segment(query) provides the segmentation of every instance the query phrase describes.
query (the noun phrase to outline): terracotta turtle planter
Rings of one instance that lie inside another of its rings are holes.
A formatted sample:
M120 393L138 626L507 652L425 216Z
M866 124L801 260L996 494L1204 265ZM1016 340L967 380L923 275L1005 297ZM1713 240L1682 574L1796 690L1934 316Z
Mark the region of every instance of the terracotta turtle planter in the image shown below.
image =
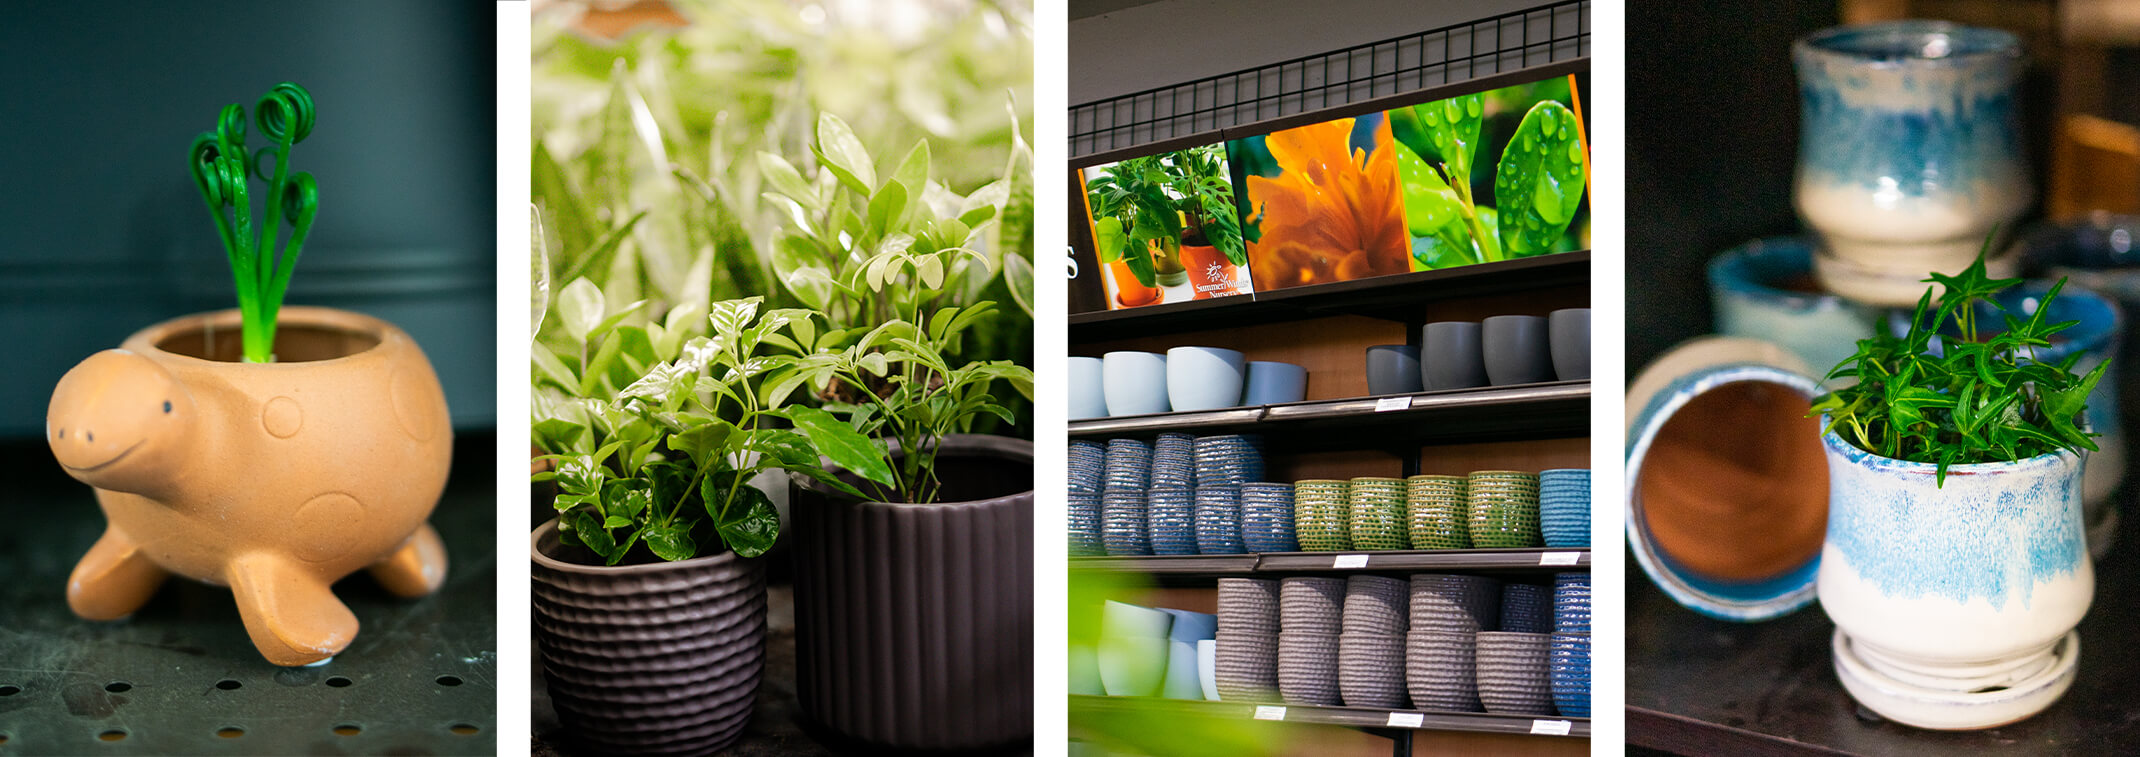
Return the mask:
M443 393L428 361L407 333L377 318L329 309L286 306L281 312L274 364L239 363L239 314L227 311L178 318L137 332L116 349L97 353L66 373L54 393L48 413L47 441L68 474L94 487L109 527L71 574L66 597L75 613L90 620L117 620L139 609L170 574L231 588L249 636L266 660L284 667L319 663L343 650L358 633L358 620L330 589L335 580L365 568L388 590L403 597L425 596L442 584L448 563L442 543L426 520L439 499L449 471L452 434Z

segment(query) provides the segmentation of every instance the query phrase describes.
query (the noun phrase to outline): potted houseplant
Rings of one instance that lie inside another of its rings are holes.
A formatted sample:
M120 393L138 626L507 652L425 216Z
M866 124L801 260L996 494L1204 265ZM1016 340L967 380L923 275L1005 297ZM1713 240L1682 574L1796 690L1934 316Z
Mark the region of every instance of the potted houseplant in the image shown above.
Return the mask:
M110 525L70 576L67 595L72 610L90 620L112 620L131 614L172 574L231 587L248 635L268 662L288 666L323 663L346 647L358 632L358 620L330 591L335 580L365 568L391 592L408 598L428 594L442 583L447 565L443 544L426 521L445 485L453 437L442 390L423 353L405 332L373 317L325 308L283 308L283 295L319 207L312 175L289 171L290 150L313 130L316 109L306 89L286 81L263 95L253 108L259 131L271 144L256 155L245 148L247 117L243 105L226 105L215 128L193 141L188 162L231 263L239 309L182 317L136 332L118 349L97 353L66 373L54 393L48 415L48 442L68 474L94 487ZM270 185L258 225L250 184L255 174Z
M1919 727L1953 729L1993 727L2028 717L2055 702L2073 681L2079 650L2074 628L2092 602L2093 572L2083 533L2081 484L2085 454L2096 449L2082 413L2104 366L2079 376L2071 372L2078 353L2053 364L2035 358L2053 335L2075 324L2046 319L2063 281L2052 287L2029 317L2005 313L1996 295L2019 280L1990 279L1982 256L1959 274L1932 276L1943 290L1935 307L1930 289L1920 298L1907 333L1869 338L1828 376L1857 382L1823 396L1811 409L1825 418L1823 437L1831 485L1828 530L1817 574L1817 596L1837 627L1834 644L1838 674L1853 697L1887 718ZM2003 314L2003 325L1984 322L1991 314Z
M784 243L847 263L826 269L826 280L848 311L875 315L863 326L808 335L787 346L797 359L766 379L774 398L807 387L838 417L794 415L800 429L831 423L878 440L855 448L820 445L834 478L792 474L799 695L805 714L844 738L882 748L954 749L999 746L1031 737L1032 453L1030 441L970 433L987 417L1015 423L998 384L1031 398L1032 372L1010 361L962 359L960 351L998 312L994 301L953 302L971 280L991 277L982 243L1005 198L980 190L955 203L925 201L949 192L929 182L926 143L917 147L893 174L879 181L868 155L838 118L821 116L814 145L819 165L832 179L792 186L830 188L794 200L817 218L850 216L860 221L839 234L801 232ZM1016 154L1003 183L1020 180ZM828 254L851 243L853 257ZM1024 251L996 250L1006 260Z
M1132 275L1137 287L1123 281L1124 292L1191 283L1195 300L1229 293L1234 289L1238 270L1247 265L1245 241L1237 218L1231 180L1223 163L1223 145L1207 145L1179 151L1123 160L1087 183L1099 259L1114 264L1118 262Z
M779 308L760 314L758 297L673 308L660 319L631 322L645 302L612 307L592 282L577 278L560 292L556 309L562 335L534 345L537 396L532 433L555 467L532 478L556 483L558 516L533 532L534 624L553 702L574 739L605 753L707 752L723 748L740 736L752 710L764 656L766 601L762 555L777 539L780 519L768 494L749 483L765 470L786 470L843 485L820 466L819 449L866 449L870 441L821 409L786 406L763 385L768 371L783 372L796 357L761 350L766 341L807 340L818 331L812 311Z

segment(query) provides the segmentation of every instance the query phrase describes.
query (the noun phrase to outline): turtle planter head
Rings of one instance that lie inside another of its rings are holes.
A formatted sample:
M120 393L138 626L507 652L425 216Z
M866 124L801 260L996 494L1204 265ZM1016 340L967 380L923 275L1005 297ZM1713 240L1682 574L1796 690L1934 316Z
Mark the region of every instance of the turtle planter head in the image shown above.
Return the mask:
M430 593L443 581L446 563L443 546L426 521L444 486L450 462L451 432L444 397L429 363L407 334L388 323L358 314L319 308L283 308L273 363L240 362L240 312L230 311L179 318L136 333L119 348L95 354L63 376L50 404L46 439L67 473L95 488L109 528L70 576L68 603L83 618L106 621L131 614L171 574L232 588L248 633L266 659L280 665L304 665L327 659L348 645L358 629L355 617L328 590L335 580L366 568L392 593L413 597Z

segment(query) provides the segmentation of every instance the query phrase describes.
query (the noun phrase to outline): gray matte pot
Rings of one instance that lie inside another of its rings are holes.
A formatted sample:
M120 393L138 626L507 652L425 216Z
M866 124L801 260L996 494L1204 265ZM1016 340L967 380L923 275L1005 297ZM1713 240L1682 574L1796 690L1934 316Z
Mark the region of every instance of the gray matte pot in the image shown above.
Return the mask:
M593 553L562 545L554 518L532 532L533 626L554 708L573 739L590 754L647 755L700 755L720 750L737 741L750 717L764 664L767 610L765 577L760 560L742 559L729 551L682 561L612 566L574 562Z
M799 699L805 715L842 737L880 748L942 750L996 747L1029 741L1032 735L1033 487L1031 442L999 436L955 435L944 439L936 461L944 502L931 505L855 501L807 478L792 478ZM836 470L852 484L859 479Z

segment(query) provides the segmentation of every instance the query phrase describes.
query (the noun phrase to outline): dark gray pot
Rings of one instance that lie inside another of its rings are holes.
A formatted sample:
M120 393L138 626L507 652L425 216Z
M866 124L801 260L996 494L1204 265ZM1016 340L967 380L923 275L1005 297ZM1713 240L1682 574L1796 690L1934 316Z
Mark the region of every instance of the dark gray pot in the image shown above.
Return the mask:
M630 755L700 755L724 749L740 737L751 714L764 663L766 624L766 585L760 561L742 559L729 552L682 561L608 567L569 562L552 518L531 534L533 612L532 623L550 694L560 720L588 753Z
M1491 384L1498 386L1553 381L1554 375L1546 319L1538 316L1507 315L1487 318L1481 323L1481 341L1487 376Z
M1426 324L1422 330L1422 349L1420 362L1424 387L1429 390L1463 389L1487 386L1488 382L1480 339L1480 324L1473 322L1437 322Z
M1588 307L1552 311L1548 316L1548 325L1551 356L1555 374L1561 380L1585 380L1590 378L1591 348L1591 312Z
M1414 393L1422 391L1419 349L1406 345L1378 345L1367 348L1366 357L1366 370L1370 396Z
M842 737L880 748L944 750L995 747L1031 740L1033 725L1033 542L1032 443L998 436L956 435L945 439L936 461L945 502L931 505L854 501L813 480L797 478L792 506L795 543L798 692L804 714Z

